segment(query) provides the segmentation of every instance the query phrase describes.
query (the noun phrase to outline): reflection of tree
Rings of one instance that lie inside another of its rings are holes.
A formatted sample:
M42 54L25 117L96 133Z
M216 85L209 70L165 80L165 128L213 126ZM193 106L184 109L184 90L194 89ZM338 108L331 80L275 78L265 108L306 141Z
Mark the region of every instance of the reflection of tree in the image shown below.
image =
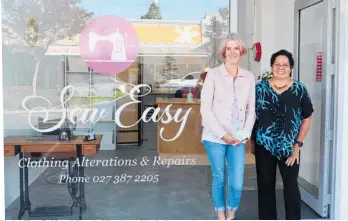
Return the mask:
M154 1L150 6L148 12L143 16L141 16L141 19L162 19L160 10L159 5L158 7Z
M86 21L92 17L93 13L88 13L78 5L82 0L24 0L26 1L2 0L3 14L3 25L2 29L12 40L16 40L27 51L32 55L36 62L33 80L32 84L33 88L33 94L36 94L37 77L40 64L49 46L54 42L78 34L82 29Z
M209 39L212 44L212 56L210 61L210 65L212 66L216 65L219 61L219 54L218 49L220 41L219 40L223 35L228 33L229 31L229 11L228 7L224 7L226 8L220 8L219 11L219 16L213 16L209 19L209 23L206 26L206 31L203 36L210 38Z
M174 58L169 56L165 56L164 61L165 66L162 71L161 76L162 78L167 80L170 79L174 79L178 78L178 68L176 66L175 62L176 62Z

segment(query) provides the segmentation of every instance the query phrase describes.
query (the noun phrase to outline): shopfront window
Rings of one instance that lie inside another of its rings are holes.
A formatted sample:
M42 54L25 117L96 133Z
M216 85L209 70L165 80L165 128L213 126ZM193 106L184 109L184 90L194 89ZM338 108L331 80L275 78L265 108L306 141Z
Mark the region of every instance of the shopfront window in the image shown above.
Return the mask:
M207 166L205 150L201 142L200 99L200 92L206 72L211 68L221 64L218 50L220 37L229 32L229 0L134 0L126 1L104 0L40 0L22 1L2 0L3 24L2 30L3 44L4 119L5 136L39 136L38 140L49 140L58 141L70 135L65 128L72 132L71 138L102 135L100 149L88 151L90 155L107 159L118 156L140 157L137 152L128 152L132 145L139 146L143 151L142 156L180 158L178 165L195 165L203 157ZM122 49L130 50L127 33L120 31L120 35L103 36L97 33L92 37L95 43L81 46L81 33L89 22L104 16L116 16L126 21L135 31L139 43L136 58L124 69L117 68L111 73L104 73L87 62L87 58L82 55L82 49L91 50L117 57L121 55ZM31 195L34 199L38 192L32 191ZM14 187L7 184L5 193L10 194L6 189ZM165 182L169 179L164 178L158 182ZM138 85L147 85L135 90ZM166 120L169 115L172 119Z
M95 103L125 96L129 92L123 89L130 89L129 85L146 84L150 86L153 99L143 97L140 114L146 107L154 106L155 99L175 97L186 98L188 93L192 93L194 98L199 98L199 88L195 87L203 80L201 74L210 68L221 63L218 52L219 37L229 31L229 0L210 0L203 3L199 0L187 1L183 0L173 1L166 0L142 1L116 1L107 0L95 2L90 0L74 1L67 0L57 2L40 0L20 2L7 0L2 2L4 17L3 15L4 87L5 109L9 112L16 110L23 111L22 100L27 96L32 95L43 96L51 101L52 106L60 104L59 94L66 85L73 85L75 89L75 94L69 102L71 107L91 105ZM136 60L128 69L121 72L107 75L101 74L89 67L79 52L79 35L87 21L106 15L113 15L121 17L131 24L136 31L140 46ZM102 87L103 83L97 81L101 81L108 86Z

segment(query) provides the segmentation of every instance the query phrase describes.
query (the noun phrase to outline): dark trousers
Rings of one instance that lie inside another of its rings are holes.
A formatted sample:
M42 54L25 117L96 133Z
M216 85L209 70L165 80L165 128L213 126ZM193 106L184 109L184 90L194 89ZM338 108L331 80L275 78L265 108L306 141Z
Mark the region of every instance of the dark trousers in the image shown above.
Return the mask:
M287 166L285 163L286 159L279 160L269 152L262 146L256 144L255 148L256 168L257 172L258 194L258 203L259 219L262 220L266 219L269 220L276 220L277 218L276 198L275 194L276 174L276 168L277 163L282 177L283 183L283 189L285 205L286 217L287 220L297 220L301 219L301 197L298 184L299 166L296 161L293 166Z

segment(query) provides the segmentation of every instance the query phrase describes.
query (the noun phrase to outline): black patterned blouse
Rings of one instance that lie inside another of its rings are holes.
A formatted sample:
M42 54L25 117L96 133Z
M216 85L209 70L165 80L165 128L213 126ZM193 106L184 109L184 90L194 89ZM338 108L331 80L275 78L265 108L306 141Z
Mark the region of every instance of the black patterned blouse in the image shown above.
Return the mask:
M301 126L301 121L311 116L314 110L310 97L306 88L303 84L295 80L289 89L280 94L276 93L271 86L268 80L264 80L256 84L256 121L254 131L256 138L256 144L261 145L279 159L290 156Z

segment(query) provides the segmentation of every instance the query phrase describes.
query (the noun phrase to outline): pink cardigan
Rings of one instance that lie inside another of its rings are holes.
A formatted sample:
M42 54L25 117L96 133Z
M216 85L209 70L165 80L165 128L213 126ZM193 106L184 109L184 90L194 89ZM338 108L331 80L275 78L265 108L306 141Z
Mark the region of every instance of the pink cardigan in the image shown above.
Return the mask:
M233 85L233 78L227 71L224 64L211 69L208 73L203 86L201 94L201 110L203 131L202 140L206 139L209 140L212 136L218 140L220 140L225 134L229 133L233 136L230 126L230 122L229 121L232 113L233 97L235 91L237 100L239 115L239 125L240 129L247 133L249 138L250 138L255 121L256 116L255 113L255 78L252 73L239 67L238 70L238 74Z

